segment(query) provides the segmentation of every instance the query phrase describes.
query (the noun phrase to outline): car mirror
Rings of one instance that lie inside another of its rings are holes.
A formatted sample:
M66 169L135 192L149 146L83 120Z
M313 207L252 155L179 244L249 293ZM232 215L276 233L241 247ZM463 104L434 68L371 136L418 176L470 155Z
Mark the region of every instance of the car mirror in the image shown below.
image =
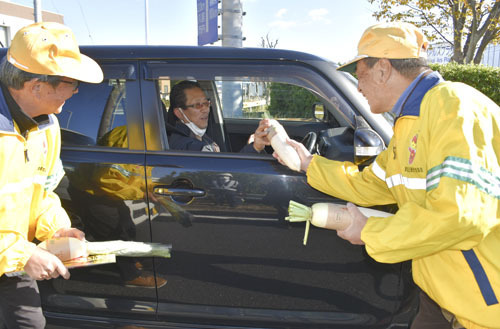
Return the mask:
M323 121L325 117L325 109L323 104L321 103L314 103L312 109L314 118L320 121Z
M363 117L359 116L356 116L356 128L354 134L354 163L357 165L366 165L370 163L375 157L385 149L384 140L372 129L371 129Z

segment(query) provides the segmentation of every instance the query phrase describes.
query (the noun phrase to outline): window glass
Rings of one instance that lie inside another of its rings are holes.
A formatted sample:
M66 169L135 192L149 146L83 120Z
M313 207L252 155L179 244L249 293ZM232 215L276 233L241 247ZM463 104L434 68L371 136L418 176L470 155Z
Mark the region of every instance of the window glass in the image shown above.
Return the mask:
M314 93L303 87L281 82L241 82L241 91L242 107L241 116L237 115L234 111L228 111L223 107L224 117L239 118L271 118L288 120L315 121L313 108L315 103L321 103L320 98ZM219 95L223 100L227 96L221 92ZM223 81L218 85L224 85ZM226 105L224 101L222 106Z
M145 67L145 78L154 80L184 80L211 81L215 83L217 91L217 98L221 102L219 108L223 113L224 118L253 118L264 114L270 106L273 113L268 113L272 118L297 120L301 119L312 120L315 112L313 108L315 102L322 104L325 112L329 112L331 118L337 121L340 126L350 126L354 119L354 113L351 107L334 87L312 70L301 65L289 64L284 65L280 63L264 61L254 63L250 65L231 63L218 63L214 61L198 61L159 63L147 63ZM160 81L159 89L164 96L164 99L168 99L163 85ZM286 106L282 109L278 109L278 106Z
M315 116L315 105L323 107L320 97L311 91L303 87L294 85L288 83L259 81L260 82L242 81L201 81L208 98L210 98L213 111L219 103L223 114L223 118L249 118L253 119L258 118L271 118L283 120L319 121L322 119L322 115ZM180 80L173 81L161 78L158 82L158 88L162 100L167 110L170 105L170 92L171 87ZM214 90L209 87L213 86ZM215 100L212 96L216 96Z
M82 83L79 88L79 92L67 101L58 117L61 128L62 145L89 145L115 147L128 147L126 138L127 136L127 126L126 114L128 102L127 101L127 82L123 79L107 79L99 84L92 84Z

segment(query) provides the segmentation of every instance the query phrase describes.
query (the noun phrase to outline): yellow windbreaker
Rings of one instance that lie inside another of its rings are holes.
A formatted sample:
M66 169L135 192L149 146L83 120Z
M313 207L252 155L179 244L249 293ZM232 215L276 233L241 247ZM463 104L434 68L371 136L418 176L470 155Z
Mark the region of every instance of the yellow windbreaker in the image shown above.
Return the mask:
M395 122L394 135L387 149L381 153L371 165L360 172L353 163L332 161L315 155L308 168L307 175L310 185L321 191L363 206L397 203L399 209L394 216L384 218L370 217L361 235L369 255L379 262L390 263L412 260L413 277L416 284L443 308L455 314L460 323L468 328L500 328L500 153L500 110L498 106L478 91L462 83L442 82L423 93L415 114L402 116Z
M0 275L13 271L20 271L31 256L36 245L31 241L35 238L41 241L51 238L54 233L62 228L69 228L71 223L65 211L61 206L59 198L53 191L63 177L64 173L59 157L60 149L60 132L57 118L53 115L49 115L49 123L34 128L26 134L26 138L19 133L19 129L13 121L0 90Z

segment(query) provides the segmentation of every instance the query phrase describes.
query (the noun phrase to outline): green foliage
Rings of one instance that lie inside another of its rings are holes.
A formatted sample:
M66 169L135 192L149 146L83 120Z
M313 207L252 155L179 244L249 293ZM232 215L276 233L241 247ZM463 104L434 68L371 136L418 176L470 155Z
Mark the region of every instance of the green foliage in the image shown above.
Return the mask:
M272 118L314 118L313 113L313 106L315 102L320 102L319 98L309 91L301 87L279 83L270 83L270 105L267 109Z
M463 65L455 63L449 63L447 64L430 64L430 67L441 74L445 80L462 82L476 88L495 102L500 106L500 68L471 64Z
M491 43L495 44L500 42L500 0L474 0L460 1L438 0L366 0L377 8L372 15L380 21L400 21L412 23L421 28L431 43L443 42L453 46L454 53L451 60L460 63L480 63L482 55L487 45Z

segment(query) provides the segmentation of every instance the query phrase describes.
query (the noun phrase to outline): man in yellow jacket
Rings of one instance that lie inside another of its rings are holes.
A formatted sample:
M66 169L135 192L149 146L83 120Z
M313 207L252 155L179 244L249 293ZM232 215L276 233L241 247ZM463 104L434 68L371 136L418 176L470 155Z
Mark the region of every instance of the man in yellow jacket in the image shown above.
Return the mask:
M96 62L81 54L72 31L59 23L35 23L23 28L15 35L7 54L0 64L0 273L0 317L8 328L45 328L45 323L36 280L46 280L60 276L69 279L69 271L57 257L36 246L35 239L42 241L50 238L66 236L84 239L84 233L71 227L71 223L57 196L53 191L64 174L59 156L60 150L60 130L55 114L60 113L64 102L77 92L79 81L98 83L103 79L102 71ZM26 271L26 276L7 276L8 272Z
M377 156L373 163L360 172L354 163L333 161L309 153L300 143L289 141L301 158L301 169L306 172L309 184L318 190L363 206L397 203L399 210L388 218L364 217L353 204L348 203L349 212L354 219L350 227L336 234L354 244L364 245L369 255L379 262L390 263L412 260L413 279L421 289L419 311L410 328L500 328L500 109L495 103L475 89L462 83L448 82L427 66L426 53L428 42L422 33L413 25L404 23L387 23L373 26L365 31L358 45L358 57L338 69L356 73L358 78L358 90L365 96L373 113L391 112L395 117L394 134L387 149Z

